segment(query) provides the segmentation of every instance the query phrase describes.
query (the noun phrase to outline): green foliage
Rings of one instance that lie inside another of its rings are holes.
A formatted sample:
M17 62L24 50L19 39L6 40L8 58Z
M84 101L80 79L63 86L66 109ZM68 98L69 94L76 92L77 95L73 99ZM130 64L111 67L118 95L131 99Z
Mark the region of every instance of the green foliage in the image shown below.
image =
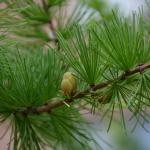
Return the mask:
M66 1L67 0L48 0L48 5L49 7L62 4L62 3Z
M104 22L104 26L99 26L101 30L99 32L95 31L94 31L101 44L105 51L104 53L104 57L109 57L109 61L111 61L113 65L115 65L117 68L125 71L138 65L138 64L142 64L148 62L149 62L149 40L147 40L143 37L144 35L144 31L143 26L142 19L134 18L137 16L133 15L133 19L130 23L127 19L115 16L114 20L112 22L108 23ZM134 21L138 21L137 23Z
M71 35L73 34L75 37L76 38L68 41L68 42L61 36L59 36L60 41L61 45L64 50L64 52L67 61L70 65L79 75L82 80L86 81L89 85L93 85L98 81L100 80L101 74L103 72L104 68L104 62L102 65L101 58L99 52L101 48L99 46L97 42L95 42L95 38L94 37L91 33L91 31L89 31L88 35L85 37L89 39L85 39L83 33L81 29L81 27L75 27L70 34Z
M75 38L67 41L59 34L59 39L65 55L67 63L77 72L77 76L83 80L89 85L93 85L98 80L104 81L106 80L113 81L110 85L103 90L99 91L96 96L93 95L87 99L87 102L91 104L93 111L95 111L95 107L99 108L99 104L94 101L97 99L103 103L108 102L110 103L106 106L106 110L102 118L106 115L111 112L110 122L108 128L110 128L114 113L114 109L117 107L120 111L121 121L125 131L126 131L125 119L123 110L125 106L134 114L131 118L135 117L138 123L141 117L144 120L148 120L149 116L146 112L147 105L149 100L149 81L148 72L130 77L129 77L124 81L120 78L122 74L130 69L142 64L149 63L149 40L147 40L147 34L145 37L145 30L143 24L144 22L141 14L137 15L133 13L133 19L129 21L127 18L121 18L114 14L114 18L111 22L106 21L102 24L98 24L93 26L92 30L83 32L80 27L77 26L69 35L75 35ZM134 125L134 130L137 124ZM143 128L145 127L140 123ZM105 95L111 95L106 97Z
M16 112L27 108L34 107L43 105L44 103L52 100L52 98L59 96L60 82L62 78L63 70L63 65L62 61L54 51L48 50L45 54L39 49L37 49L36 52L32 51L27 53L22 56L23 53L18 51L17 54L13 52L11 58L9 58L8 54L3 52L0 55L4 57L3 62L5 66L0 67L2 69L0 79L0 115L3 123L6 119L6 117L12 120L10 123L11 127L13 124L12 133L14 136L14 149L20 149L24 150L27 149L31 150L42 149L43 146L47 145L53 148L57 148L61 149L68 148L76 149L77 147L81 149L90 149L90 145L86 142L89 140L94 141L94 139L92 140L90 134L88 135L88 131L84 132L86 127L76 109L72 105L72 109L66 108L59 109L52 112L52 114L45 114L38 116L27 116ZM84 130L80 130L82 125Z
M85 26L90 23L89 22L95 18L94 16L95 12L89 9L85 4L81 4L77 3L76 6L68 17L66 19L66 11L62 4L64 1L60 0L56 1L51 1L41 0L41 4L35 1L31 0L15 0L12 2L10 1L7 5L9 6L4 9L0 10L2 15L0 15L1 23L0 21L1 28L5 29L8 33L9 30L9 37L11 40L15 40L20 43L21 42L23 46L27 45L29 43L33 45L35 44L44 45L49 42L54 40L57 38L55 34L57 30L58 31L61 32L66 38L70 38L68 33L69 30L72 30L74 23L78 23L84 26ZM54 25L50 22L53 20L56 21L56 25ZM52 7L56 5L58 7ZM49 30L46 30L48 26ZM53 28L55 28L55 31L53 31Z
M143 69L142 65L150 63L150 47L148 30L141 12L137 15L135 12L131 18L120 17L114 10L113 13L106 13L107 5L102 1L87 1L81 4L77 4L71 14L66 18L64 7L64 0L42 0L40 4L33 0L17 0L11 1L7 0L7 8L0 10L0 27L1 31L0 40L0 122L9 121L9 125L11 129L10 143L13 143L15 150L19 149L24 150L36 150L45 149L46 146L51 148L60 150L69 149L74 150L79 149L81 150L102 149L90 133L91 128L82 116L78 107L84 103L85 108L90 109L93 114L99 110L102 114L102 119L109 116L108 129L110 129L114 115L115 110L119 109L120 121L125 133L127 129L124 108L132 112L131 121L134 117L137 121L133 127L132 131L134 131L138 123L147 131L145 124L149 122L149 115L147 112L150 100L150 74L149 67ZM77 78L78 90L76 94L69 99L65 99L60 87L64 72L71 70ZM44 112L36 112L37 108L42 108L49 105L53 108ZM50 31L43 31L46 24ZM55 106L55 101L60 102ZM139 67L139 71L133 71ZM53 38L49 35L53 33ZM55 48L51 48L53 43Z
M33 106L37 106L41 105L48 100L54 97L56 97L59 90L60 83L63 72L62 65L63 65L61 61L55 53L51 51L51 50L46 53L48 54L44 54L39 50L38 51L30 53L25 55L27 56L21 56L21 53L15 54L14 58L11 60L7 58L4 54L5 60L6 61L2 63L5 63L6 67L2 68L1 75L0 86L1 98L1 111L5 111L9 109L12 112L17 109L22 109L26 107ZM6 74L6 70L7 72L7 77ZM14 63L11 62L13 61Z
M45 114L38 116L27 116L29 117L24 116L24 117L17 114L14 117L14 134L19 136L15 136L14 141L14 149L29 150L37 150L44 149L45 146L52 147L50 148L62 150L65 149L76 149L78 148L82 150L83 149L90 150L90 143L86 142L89 141L94 142L94 139L90 139L92 138L90 134L86 128L85 124L81 122L81 120L77 111L72 108L72 110L67 109L63 109L58 111L53 112L51 115L47 114Z
M27 21L35 24L37 21L37 24L43 23L47 23L49 21L49 17L50 17L41 6L40 6L34 2L29 1L28 3L28 0L23 9L21 10L19 10L21 15L23 15L23 16Z

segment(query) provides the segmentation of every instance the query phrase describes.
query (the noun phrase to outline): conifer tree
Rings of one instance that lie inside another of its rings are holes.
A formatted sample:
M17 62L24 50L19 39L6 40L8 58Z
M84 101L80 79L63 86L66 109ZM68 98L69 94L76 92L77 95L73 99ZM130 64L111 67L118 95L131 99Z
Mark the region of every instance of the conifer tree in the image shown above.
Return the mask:
M120 126L122 126L125 133L127 132L124 109L128 109L132 114L130 119L135 118L137 122L133 127L133 131L139 123L146 131L145 124L149 122L149 115L148 111L150 100L150 53L149 30L149 25L144 18L143 12L135 13L128 17L121 17L116 9L110 10L108 5L103 1L95 0L79 1L71 13L66 6L71 1L59 0L0 0L4 8L0 8L0 107L0 124L4 124L9 121L9 125L2 137L11 129L10 140L8 144L8 149L21 150L43 150L47 148L57 150L92 150L96 149L99 150L103 148L93 135L94 130L81 113L81 110L89 109L93 115L98 111L100 119L104 119L107 115L109 119L108 126L108 132L111 127L115 109L119 109L120 121Z

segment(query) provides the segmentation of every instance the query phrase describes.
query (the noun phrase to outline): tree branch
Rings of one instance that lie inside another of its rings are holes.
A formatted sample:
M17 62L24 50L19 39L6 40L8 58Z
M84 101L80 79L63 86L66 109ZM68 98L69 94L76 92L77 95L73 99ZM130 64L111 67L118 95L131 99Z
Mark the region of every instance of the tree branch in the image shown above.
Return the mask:
M41 0L43 7L46 13L48 13L48 5L47 5L45 0Z
M50 39L50 41L53 41L56 45L58 43L58 39L56 37L56 29L54 21L53 17L52 19L51 17L48 23L51 30L55 37L54 39ZM49 7L45 0L41 0L43 7L46 13L49 14Z
M71 99L66 99L62 101L60 101L50 102L42 106L40 106L36 108L28 108L22 111L21 112L26 115L31 114L38 114L46 112L50 112L54 109L58 108L67 104L69 105L70 103L74 102L74 100L85 97L88 93L89 94L91 90L95 91L106 87L114 81L115 80L110 80L103 82L96 85L91 88L88 88L84 90L79 92L75 95L70 98ZM126 80L128 76L130 76L137 73L143 73L145 70L150 68L150 64L143 64L141 65L140 65L132 69L130 69L120 76L118 79L122 80Z

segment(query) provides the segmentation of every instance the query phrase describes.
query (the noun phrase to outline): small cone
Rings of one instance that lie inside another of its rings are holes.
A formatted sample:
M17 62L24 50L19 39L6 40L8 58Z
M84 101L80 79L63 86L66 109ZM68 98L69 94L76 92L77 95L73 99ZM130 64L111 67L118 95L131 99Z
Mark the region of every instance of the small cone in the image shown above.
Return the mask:
M77 86L76 79L72 73L70 72L66 72L63 77L63 79L61 84L61 88L65 96L70 96L75 94L76 92Z

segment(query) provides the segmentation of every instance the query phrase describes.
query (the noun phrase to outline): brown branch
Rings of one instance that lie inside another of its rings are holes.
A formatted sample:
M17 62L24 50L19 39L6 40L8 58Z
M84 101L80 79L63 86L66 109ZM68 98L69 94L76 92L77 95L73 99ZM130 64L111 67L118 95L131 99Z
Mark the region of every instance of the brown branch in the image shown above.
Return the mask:
M41 0L43 7L46 13L48 13L48 5L47 5L45 0Z
M58 49L61 49L59 48L58 39L56 35L56 27L55 20L52 18L50 18L49 23L48 21L49 27L51 30L54 36L55 37L49 40L54 42L57 47L58 45ZM46 13L49 15L49 7L45 0L41 0L43 7Z
M140 72L141 73L145 71L146 69L150 68L150 64L142 64L144 65L140 65L132 69L130 69L120 76L118 79L123 80L124 80L129 76ZM95 91L99 89L101 89L107 86L113 82L113 80L110 80L96 85L93 87L94 92Z
M69 99L64 99L66 100L60 101L50 102L42 106L40 106L36 108L28 108L25 110L21 111L22 113L26 115L29 114L38 114L46 112L50 112L54 109L58 108L67 104L69 105L70 103L74 102L74 100L85 97L88 93L89 95L91 90L95 91L106 87L114 81L112 80L108 80L110 81L106 81L102 83L100 83L96 85L91 88L89 88L85 90L79 92L75 95ZM130 76L137 73L141 73L145 71L145 70L150 68L150 64L142 64L144 65L140 65L132 69L130 69L120 76L118 79L122 80L126 80L128 76Z

